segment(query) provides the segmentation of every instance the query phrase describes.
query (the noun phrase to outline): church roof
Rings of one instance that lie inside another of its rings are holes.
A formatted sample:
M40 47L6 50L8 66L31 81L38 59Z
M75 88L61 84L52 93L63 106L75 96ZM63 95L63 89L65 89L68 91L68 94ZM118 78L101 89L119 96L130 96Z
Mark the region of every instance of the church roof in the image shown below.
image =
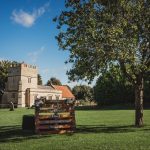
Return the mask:
M53 90L55 89L51 86L38 85L38 89L48 89Z
M75 99L75 97L67 86L65 85L59 86L61 85L53 85L53 87L57 90L63 91L62 92L62 98Z

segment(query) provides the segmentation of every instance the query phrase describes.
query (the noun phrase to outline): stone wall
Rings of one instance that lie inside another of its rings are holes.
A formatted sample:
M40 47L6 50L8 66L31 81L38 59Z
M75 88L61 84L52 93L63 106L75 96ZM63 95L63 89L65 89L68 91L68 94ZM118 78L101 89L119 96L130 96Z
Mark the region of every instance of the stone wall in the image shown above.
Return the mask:
M22 64L21 67L21 74L22 88L23 92L24 91L28 88L37 88L37 76L38 72L37 67L25 64Z
M31 107L34 103L35 99L42 97L46 97L44 98L54 100L58 99L62 99L62 92L60 91L48 89L30 89L30 105Z

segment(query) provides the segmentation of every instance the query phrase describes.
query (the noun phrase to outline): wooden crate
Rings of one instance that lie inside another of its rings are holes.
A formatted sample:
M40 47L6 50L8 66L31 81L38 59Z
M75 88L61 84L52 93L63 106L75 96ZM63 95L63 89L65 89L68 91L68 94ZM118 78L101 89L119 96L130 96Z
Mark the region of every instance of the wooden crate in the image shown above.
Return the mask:
M60 134L65 133L71 133L75 131L76 126L75 119L74 102L75 101L59 100L47 100L49 101L45 101L43 104L37 105L36 104L35 111L35 132L39 134L47 134L56 133Z

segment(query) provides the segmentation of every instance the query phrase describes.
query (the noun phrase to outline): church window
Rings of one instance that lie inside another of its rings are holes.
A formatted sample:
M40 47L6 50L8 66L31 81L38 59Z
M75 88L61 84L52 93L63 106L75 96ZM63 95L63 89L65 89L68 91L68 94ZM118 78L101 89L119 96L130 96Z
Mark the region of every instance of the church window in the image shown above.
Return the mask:
M28 83L31 83L31 78L28 78Z
M48 96L48 100L52 100L52 96Z
M56 100L59 100L59 95L56 95Z

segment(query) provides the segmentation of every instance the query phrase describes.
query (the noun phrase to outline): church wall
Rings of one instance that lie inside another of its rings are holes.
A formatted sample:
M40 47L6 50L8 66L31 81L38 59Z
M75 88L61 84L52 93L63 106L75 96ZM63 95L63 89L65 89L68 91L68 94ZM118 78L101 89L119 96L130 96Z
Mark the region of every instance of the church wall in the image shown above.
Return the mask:
M56 100L58 96L59 98L57 99L62 99L62 93L63 92L54 90L42 89L30 89L30 106L34 105L34 102L36 98L45 97L47 99L49 99Z
M31 65L25 64L21 64L21 75L24 76L34 77L37 78L37 74L38 72L37 67Z
M28 88L37 88L37 78L33 78L25 76L21 76L22 86L22 90L24 91Z
M44 97L47 99L51 99L53 100L58 99L62 99L62 91L59 91L54 89L46 88L38 88L37 81L37 77L38 71L36 67L34 66L28 65L23 63L16 66L12 66L8 71L8 82L6 83L6 87L5 92L3 96L2 103L7 104L12 101L14 103L18 105L18 107L24 107L28 105L31 106L33 105L36 98ZM27 88L29 92L29 103L31 104L27 104Z
M25 91L19 91L18 94L18 107L25 107Z
M20 76L21 72L20 65L16 65L14 66L9 68L8 71L8 80L6 86L6 90L8 91L10 91L13 90L11 91L18 90L18 84L20 80Z
M7 90L10 91L18 90L18 85L20 80L20 76L9 76L8 79L8 83L10 84L7 84Z
M32 107L30 106L34 105L35 98L36 99L41 97L45 97L47 99L56 100L58 97L58 99L62 99L62 93L63 92L49 89L39 89L29 88L30 94L29 98L30 104L28 106ZM27 91L23 91L18 93L21 93L19 94L18 95L18 107L23 107L27 106L26 101L26 94L25 92ZM20 97L22 98L19 98Z
M11 101L12 102L16 105L18 104L18 92L5 92L2 98L2 104L8 105Z
M34 66L29 65L25 64L22 64L21 67L21 74L22 88L23 92L24 91L28 88L37 88L37 77L38 71L36 67Z

